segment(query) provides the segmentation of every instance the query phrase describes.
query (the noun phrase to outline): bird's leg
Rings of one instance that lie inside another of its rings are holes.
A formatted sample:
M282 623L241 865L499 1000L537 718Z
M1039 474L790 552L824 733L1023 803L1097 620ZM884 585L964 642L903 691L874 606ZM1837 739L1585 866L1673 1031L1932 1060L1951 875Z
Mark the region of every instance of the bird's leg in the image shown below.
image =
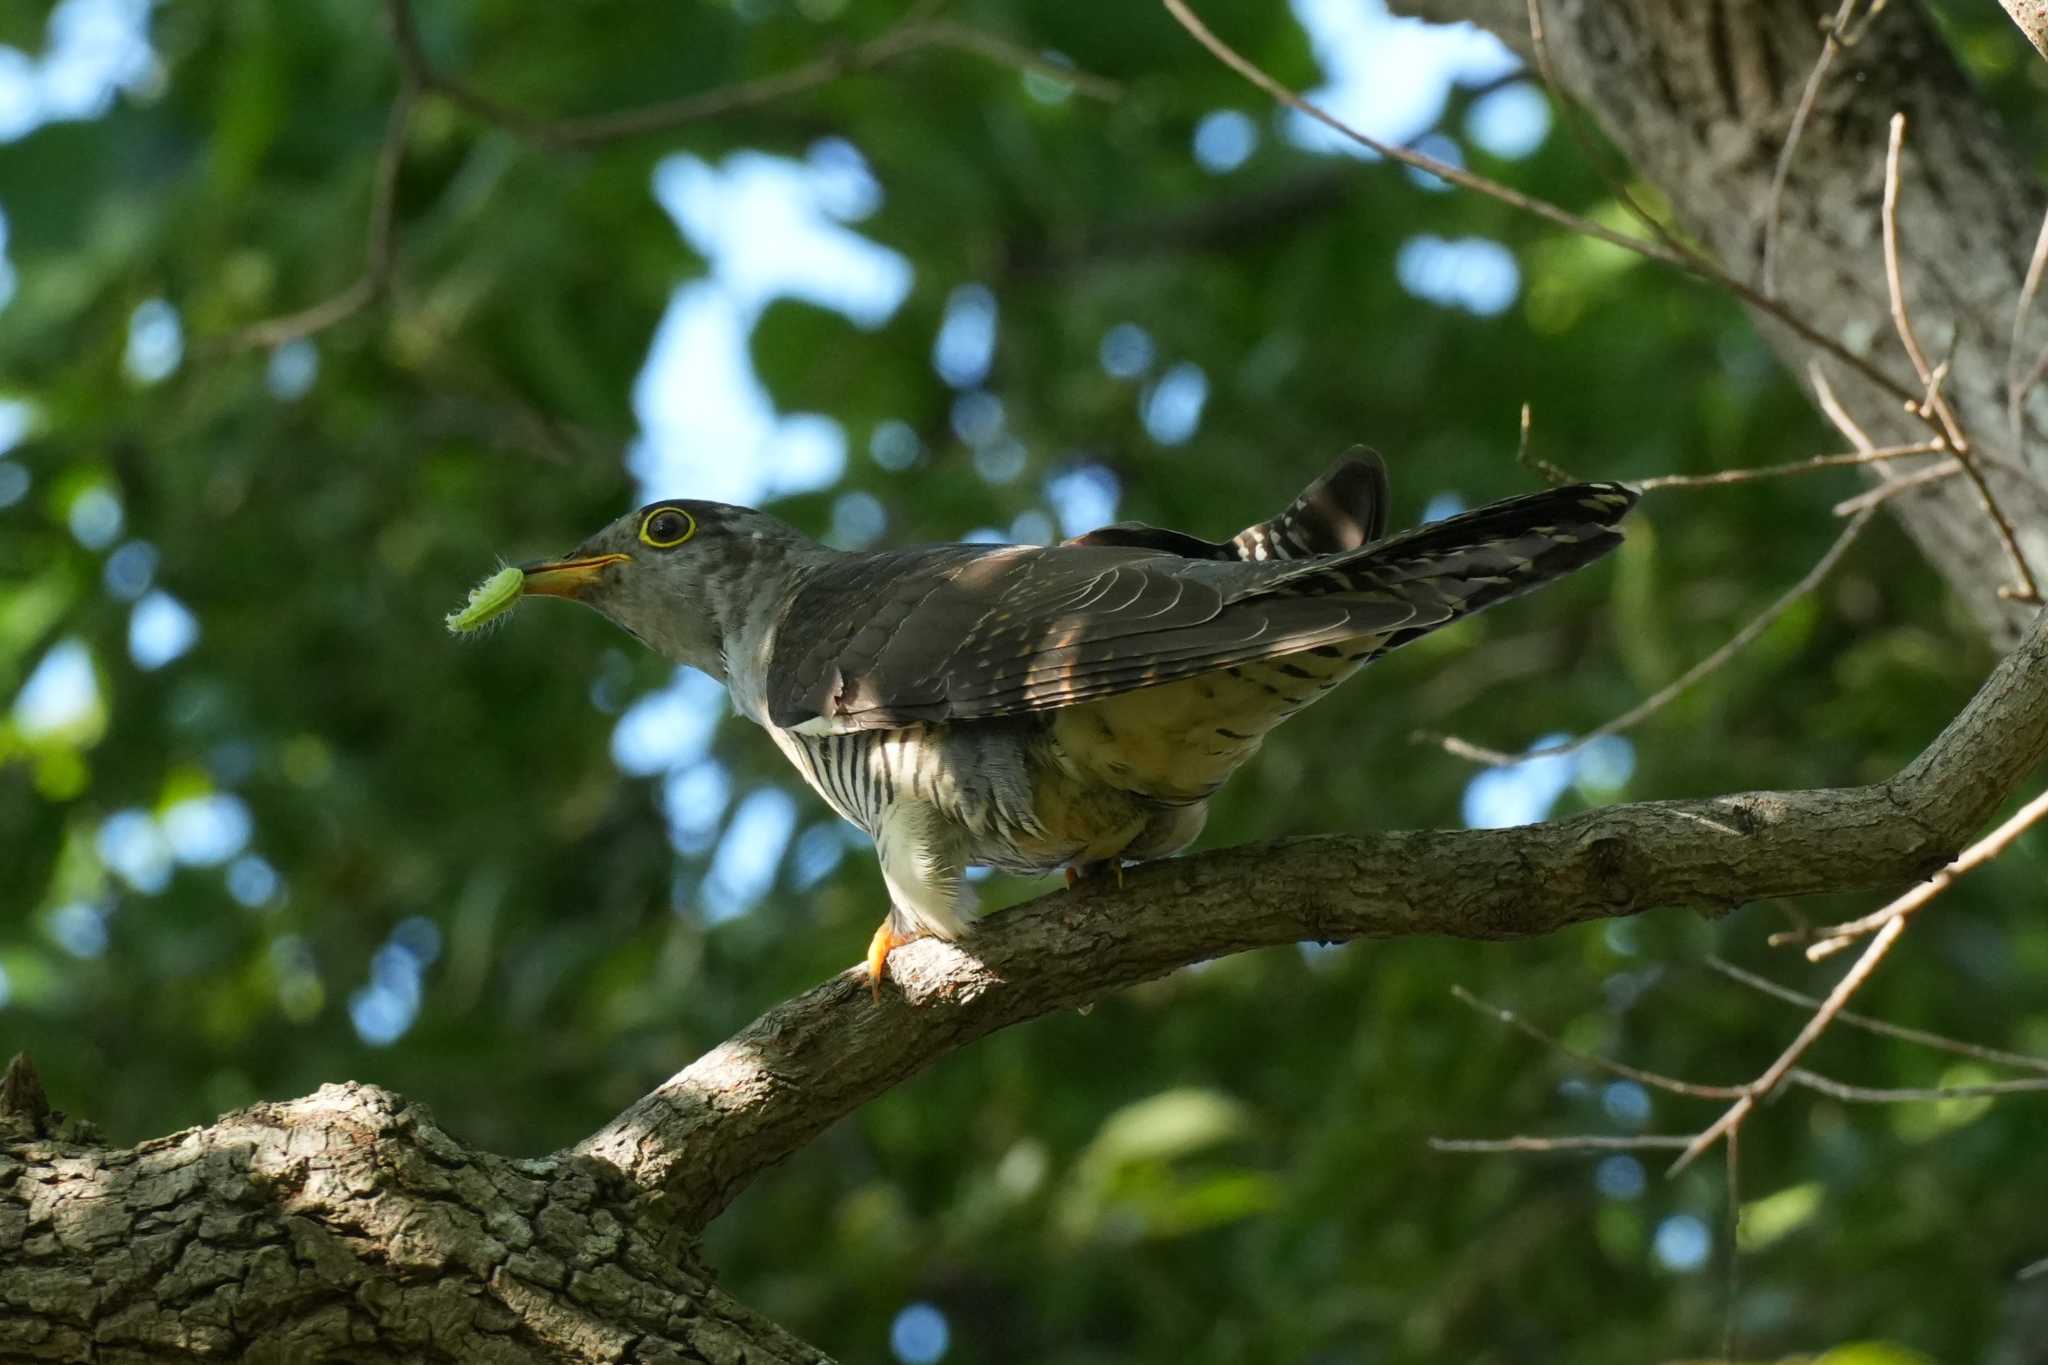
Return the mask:
M871 995L876 1003L880 1003L881 983L889 954L895 949L912 940L896 932L894 911L880 923L871 939L866 958Z
M963 930L962 891L965 851L963 834L933 802L905 798L888 807L876 835L878 858L891 901L891 912L872 937L867 958L871 991L879 1002L881 980L889 953L912 939L928 935L955 940Z

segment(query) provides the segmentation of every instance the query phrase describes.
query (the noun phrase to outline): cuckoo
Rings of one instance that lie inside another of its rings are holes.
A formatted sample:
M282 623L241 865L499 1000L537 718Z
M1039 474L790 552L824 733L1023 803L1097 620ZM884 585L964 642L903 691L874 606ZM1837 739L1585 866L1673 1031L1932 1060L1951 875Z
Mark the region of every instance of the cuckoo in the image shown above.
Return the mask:
M1618 483L1583 483L1507 499L1387 537L1387 477L1378 456L1358 451L1340 460L1280 513L1224 541L1127 522L1054 545L949 544L856 553L827 548L760 510L697 500L658 501L610 524L565 557L524 567L523 593L570 598L592 607L661 655L723 681L738 712L763 727L822 800L873 838L891 905L867 953L869 984L878 993L890 951L919 935L956 939L968 928L963 877L972 864L1028 875L1110 869L1183 851L1203 828L1208 800L1275 727L1384 653L1474 612L1580 568L1614 548L1636 492Z

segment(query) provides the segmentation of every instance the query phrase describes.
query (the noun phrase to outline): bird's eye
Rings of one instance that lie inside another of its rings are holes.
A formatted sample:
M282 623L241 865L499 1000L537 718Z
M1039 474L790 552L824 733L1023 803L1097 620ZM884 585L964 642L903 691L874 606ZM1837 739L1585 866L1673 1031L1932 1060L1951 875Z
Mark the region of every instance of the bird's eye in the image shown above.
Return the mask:
M651 547L659 549L674 548L689 539L696 531L696 523L688 513L674 508L662 508L652 512L644 519L640 532L641 541Z

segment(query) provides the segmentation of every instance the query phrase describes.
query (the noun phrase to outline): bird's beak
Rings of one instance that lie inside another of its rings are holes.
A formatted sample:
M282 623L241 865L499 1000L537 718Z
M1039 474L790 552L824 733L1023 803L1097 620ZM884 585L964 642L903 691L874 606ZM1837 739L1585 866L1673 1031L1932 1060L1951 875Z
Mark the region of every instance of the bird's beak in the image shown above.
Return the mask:
M574 599L580 598L596 584L609 566L630 561L630 556L622 553L606 553L597 555L539 562L522 566L524 595L543 595Z

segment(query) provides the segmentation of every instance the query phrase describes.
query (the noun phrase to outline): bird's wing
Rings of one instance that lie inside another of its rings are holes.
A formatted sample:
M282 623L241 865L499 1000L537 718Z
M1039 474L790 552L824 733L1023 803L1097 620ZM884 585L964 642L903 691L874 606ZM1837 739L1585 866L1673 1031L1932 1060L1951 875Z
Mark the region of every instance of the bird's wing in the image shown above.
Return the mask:
M1069 540L1066 544L1134 547L1187 558L1233 560L1295 559L1353 551L1384 536L1390 493L1385 463L1377 453L1358 445L1337 460L1276 516L1248 527L1229 540L1214 543L1191 534L1132 521L1107 525Z
M804 584L783 614L767 673L769 720L777 726L828 732L1039 711L1347 638L1446 620L1452 607L1423 593L1332 592L1323 582L1300 594L1268 591L1293 565L1190 560L1130 546L1077 545L1044 547L951 547L868 556Z
M1621 541L1615 525L1637 496L1620 485L1588 483L1499 502L1344 554L1253 562L1186 559L1134 546L951 546L850 557L802 584L780 618L766 676L769 721L779 727L831 732L1038 712L1370 636L1381 651L1591 562Z

